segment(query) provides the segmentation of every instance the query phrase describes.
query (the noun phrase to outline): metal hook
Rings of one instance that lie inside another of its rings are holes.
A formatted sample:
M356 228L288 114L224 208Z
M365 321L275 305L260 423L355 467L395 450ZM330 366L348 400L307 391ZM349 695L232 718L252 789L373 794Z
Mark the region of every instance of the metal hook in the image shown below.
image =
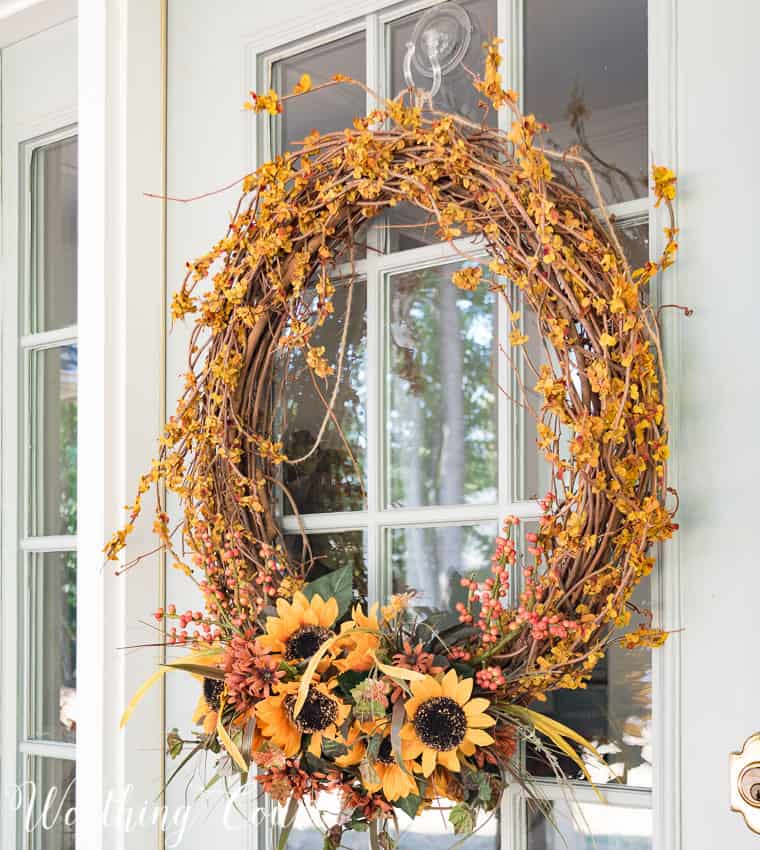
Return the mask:
M406 46L403 71L405 80L408 86L413 89L424 99L432 99L439 93L442 81L442 71L438 56L437 48L433 45L428 45L432 48L429 52L429 59L432 71L432 82L430 90L426 92L416 86L412 71L412 61L416 48L414 41L409 41Z
M415 91L418 102L427 101L432 104L432 100L441 89L442 77L458 65L464 57L470 43L473 27L468 13L454 2L445 2L428 9L417 21L410 39L406 45L403 68L405 80L410 89ZM426 91L416 86L412 69L412 62L419 74L432 80L430 89Z

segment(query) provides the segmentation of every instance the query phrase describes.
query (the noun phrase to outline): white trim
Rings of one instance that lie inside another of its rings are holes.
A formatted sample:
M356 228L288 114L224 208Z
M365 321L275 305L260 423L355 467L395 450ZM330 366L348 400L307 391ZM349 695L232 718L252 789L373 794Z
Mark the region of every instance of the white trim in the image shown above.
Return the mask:
M150 559L117 579L103 564L102 547L114 529L124 524L123 505L132 501L137 480L153 456L163 380L157 375L164 321L161 312L161 204L141 194L161 185L162 148L161 143L161 4L155 0L118 0L81 3L79 21L80 210L79 237L80 416L79 495L79 605L87 615L79 618L78 639L82 660L78 673L79 725L85 732L78 743L77 850L149 850L157 844L156 829L151 825L127 833L116 816L104 825L103 812L111 793L118 802L129 792L131 804L153 803L158 795L163 752L159 688L148 694L124 731L119 729L120 714L133 692L156 669L159 651L125 652L121 647L144 643L144 627L139 623L157 604L160 588L156 559ZM130 558L154 548L149 518L137 524L124 556Z
M77 342L77 326L71 326L63 328L47 331L22 335L19 342L21 348L27 350L39 350L72 344Z
M50 536L22 538L19 542L19 549L23 552L56 552L77 551L77 535L62 535L54 536Z
M77 13L77 0L16 0L16 2L9 2L0 7L0 50L59 24L75 18Z
M19 742L19 751L25 755L47 758L71 760L76 760L76 746L71 744L52 742L27 740Z
M671 635L664 647L653 653L653 846L654 850L681 850L683 843L683 820L684 812L682 770L682 636L678 633ZM676 0L650 0L648 28L649 50L649 117L650 163L665 164L677 171L678 106L677 87L678 47L678 24ZM679 441L681 369L681 338L682 314L674 310L664 310L661 320L669 396L668 401L671 441L671 455L668 466L669 486L679 489ZM678 630L683 626L681 601L683 590L681 574L680 535L664 544L653 579L653 599L657 621L662 628ZM675 263L661 279L659 297L660 303L679 303L679 264ZM666 225L665 210L653 210L650 219L650 254L658 257L665 243L662 227Z

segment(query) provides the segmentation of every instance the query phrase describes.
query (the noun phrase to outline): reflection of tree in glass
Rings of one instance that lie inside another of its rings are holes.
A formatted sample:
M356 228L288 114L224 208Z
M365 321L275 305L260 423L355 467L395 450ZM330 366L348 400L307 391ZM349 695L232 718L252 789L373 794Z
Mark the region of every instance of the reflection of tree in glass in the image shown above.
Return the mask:
M312 513L364 509L363 469L366 440L366 293L364 283L355 283L350 316L346 314L347 287L339 286L334 296L335 312L332 318L313 335L311 345L325 347L325 356L330 364L337 364L343 330L348 321L348 332L341 380L333 409L333 415L318 446L313 451L333 390L335 376L323 380L313 375L305 362L303 352L297 349L284 356L280 367L283 377L281 397L274 402L281 419L279 425L286 454L292 459L308 456L302 463L283 466L284 483L293 497L300 513ZM289 500L284 500L284 511L291 514Z
M413 527L392 529L390 535L390 552L393 581L393 592L402 592L412 587L419 592L414 606L424 611L453 611L457 602L465 602L467 592L460 584L460 578L472 575L481 582L488 576L494 538L497 532L497 526L494 522L468 526ZM461 547L456 551L447 545L451 539L450 532L455 529L459 533L456 539Z
M59 453L58 473L59 477L58 533L70 535L76 534L77 528L77 346L66 346L60 350L60 360L56 378L60 382L57 393L45 402L57 406Z
M451 276L460 264L424 269L393 276L391 285L389 409L388 421L390 497L393 506L443 505L494 502L496 481L495 399L493 374L494 352L494 296L485 289L463 294L452 285Z

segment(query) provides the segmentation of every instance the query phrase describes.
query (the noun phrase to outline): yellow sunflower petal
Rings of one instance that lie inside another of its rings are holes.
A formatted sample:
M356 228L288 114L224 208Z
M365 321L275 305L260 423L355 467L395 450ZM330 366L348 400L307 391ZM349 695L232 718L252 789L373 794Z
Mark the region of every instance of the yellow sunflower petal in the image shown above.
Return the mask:
M474 680L471 678L461 680L456 688L455 697L454 697L460 706L464 706L470 698L472 692Z
M443 696L448 697L452 699L456 699L458 682L456 671L452 669L445 674L441 683L441 691Z
M311 736L311 740L307 751L318 758L321 757L322 749L322 733L313 733Z
M201 719L209 712L209 708L206 702L204 694L202 692L199 699L192 717L192 722L194 725L198 725Z
M436 697L440 697L442 694L441 685L432 677L428 676L423 679L411 682L411 689L413 696L421 700L430 699Z
M464 756L470 756L474 754L476 748L474 744L466 738L465 738L459 746L459 749Z
M325 628L331 627L337 618L339 613L337 600L332 596L327 602L325 602L319 614L319 625Z
M422 754L422 765L423 773L426 777L430 775L435 768L436 762L436 751L429 748L424 748Z
M494 739L487 733L481 729L469 728L466 734L465 739L478 746L487 746L494 743Z
M456 750L451 750L438 753L438 762L453 772L459 772L461 768L460 763L457 757Z
M496 720L492 717L483 713L476 714L467 716L467 722L468 728L490 728L496 724Z
M469 718L469 716L481 713L487 710L490 706L490 701L487 699L478 697L470 700L462 707L465 713Z

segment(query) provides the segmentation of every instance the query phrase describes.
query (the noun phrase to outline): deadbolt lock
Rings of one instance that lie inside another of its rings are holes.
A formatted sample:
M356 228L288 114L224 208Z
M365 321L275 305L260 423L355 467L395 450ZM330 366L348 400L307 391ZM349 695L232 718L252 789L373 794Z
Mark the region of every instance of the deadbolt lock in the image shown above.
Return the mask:
M731 753L729 757L730 769L731 809L742 814L746 824L753 832L760 833L760 733L756 733L745 742L741 752Z

